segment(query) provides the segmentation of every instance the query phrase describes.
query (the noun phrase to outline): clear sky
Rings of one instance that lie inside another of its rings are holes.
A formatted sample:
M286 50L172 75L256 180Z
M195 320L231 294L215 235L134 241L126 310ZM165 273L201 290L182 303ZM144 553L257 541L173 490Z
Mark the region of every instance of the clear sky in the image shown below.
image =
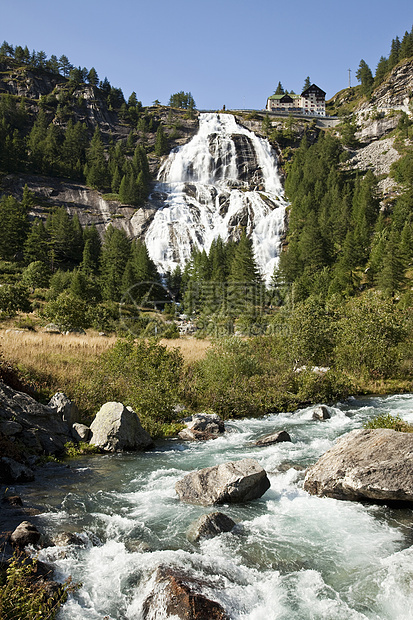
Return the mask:
M324 0L258 0L98 0L0 0L0 40L46 53L48 57L66 55L74 66L95 67L100 79L107 77L112 85L122 89L127 100L133 90L145 106L157 99L166 105L171 94L180 91L191 92L199 109L239 108L262 109L280 80L285 89L300 92L307 76L327 93L327 99L348 85L350 68L352 85L357 83L355 76L360 60L364 58L374 74L380 55L388 56L392 39L411 30L413 22L413 0L350 0L337 2Z

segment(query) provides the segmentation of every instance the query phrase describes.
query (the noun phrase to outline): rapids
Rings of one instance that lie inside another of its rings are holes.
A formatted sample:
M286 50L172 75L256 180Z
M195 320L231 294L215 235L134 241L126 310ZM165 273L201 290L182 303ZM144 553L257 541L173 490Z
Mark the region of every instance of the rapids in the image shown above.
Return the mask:
M332 418L324 422L313 422L310 409L253 419L235 420L227 423L228 432L214 441L187 443L176 439L158 443L156 449L146 453L87 457L71 460L71 469L44 469L31 489L17 488L22 497L42 507L41 522L51 532L72 531L84 539L86 547L51 547L40 551L40 559L54 563L58 577L62 580L70 575L83 584L70 598L59 613L58 620L143 620L142 605L152 588L154 571L160 564L180 567L214 584L212 591L206 589L205 593L223 605L232 620L406 620L413 617L413 556L412 511L310 496L302 488L303 470L329 448L337 437L363 425L369 419L383 412L398 413L405 420L413 423L413 394L349 400L331 407ZM258 500L246 504L217 507L238 523L236 531L193 545L186 540L185 533L190 523L202 514L218 509L182 504L174 492L174 483L190 470L252 456L267 470L272 487ZM279 429L288 430L293 441L257 449L254 440Z
M204 113L200 115L199 131L190 142L170 153L159 171L159 181L151 197L162 203L145 235L145 241L149 254L161 272L172 271L178 264L183 267L190 259L193 248L209 251L212 241L220 236L223 241L239 237L241 227L245 227L247 235L252 238L257 264L268 283L272 275L279 256L285 216L286 201L278 169L278 161L275 153L268 141L259 137L236 122L235 117L229 114Z

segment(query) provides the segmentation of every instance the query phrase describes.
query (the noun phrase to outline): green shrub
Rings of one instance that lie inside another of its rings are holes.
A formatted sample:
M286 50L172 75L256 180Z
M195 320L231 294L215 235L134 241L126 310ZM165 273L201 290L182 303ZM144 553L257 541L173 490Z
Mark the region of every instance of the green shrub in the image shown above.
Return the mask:
M0 619L5 620L37 620L42 619L53 620L56 616L60 607L67 600L67 594L77 588L69 579L51 594L47 581L37 575L37 562L23 556L15 554L9 563L7 570L0 572Z
M153 342L140 341L136 343L131 340L118 340L116 344L99 358L93 370L93 378L90 384L91 397L95 398L97 410L105 401L118 401L132 407L139 417L144 427L149 431L149 425L156 422L163 424L171 422L175 419L174 407L179 400L179 387L183 363L182 355L177 349L169 350L164 346Z
M410 433L413 432L413 425L412 425L401 419L399 415L394 416L388 413L377 416L371 420L364 424L364 428L369 429L376 429L383 428L390 429L401 432L406 432Z

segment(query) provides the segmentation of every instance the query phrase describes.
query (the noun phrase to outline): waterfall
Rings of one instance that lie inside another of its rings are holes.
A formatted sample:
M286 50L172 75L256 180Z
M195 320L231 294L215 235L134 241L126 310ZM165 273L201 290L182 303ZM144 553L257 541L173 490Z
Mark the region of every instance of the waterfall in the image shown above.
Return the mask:
M205 113L200 115L199 131L190 142L171 152L159 171L158 180L153 195L162 199L162 203L146 233L145 240L149 254L161 272L173 271L177 265L183 266L189 261L193 248L209 250L212 242L220 236L223 241L238 238L242 227L252 239L257 264L268 283L279 257L285 214L286 202L278 170L276 154L267 140L259 137L237 123L234 115Z

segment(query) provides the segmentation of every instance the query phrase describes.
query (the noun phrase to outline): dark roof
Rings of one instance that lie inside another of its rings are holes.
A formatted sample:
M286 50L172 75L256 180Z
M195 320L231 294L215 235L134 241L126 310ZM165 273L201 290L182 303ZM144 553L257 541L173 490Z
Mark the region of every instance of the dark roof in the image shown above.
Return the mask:
M326 92L321 89L316 85L315 84L311 84L310 86L301 93L301 96L307 96L305 95L312 93L310 92L314 92L322 96L326 96Z

